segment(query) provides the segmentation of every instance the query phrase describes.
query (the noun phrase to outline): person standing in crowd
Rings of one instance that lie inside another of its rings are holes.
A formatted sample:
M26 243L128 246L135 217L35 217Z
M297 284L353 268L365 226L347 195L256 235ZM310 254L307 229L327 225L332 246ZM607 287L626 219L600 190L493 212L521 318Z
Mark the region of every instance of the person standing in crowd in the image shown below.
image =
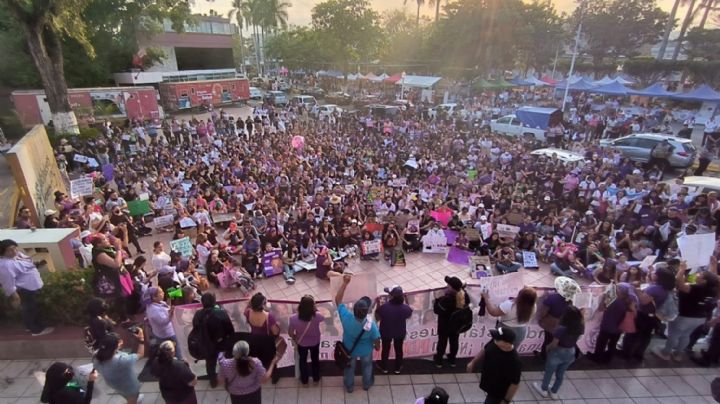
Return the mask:
M487 393L484 404L508 404L512 402L518 390L522 371L522 366L518 354L513 345L516 336L511 328L501 326L490 331L491 339L484 347L468 364L466 369L468 373L474 372L479 362L483 361L480 368L481 377L480 382L480 388Z
M125 399L128 404L136 404L143 400L140 394L140 384L138 380L138 375L134 373L135 363L144 356L144 345L145 341L143 332L141 328L136 328L134 334L137 341L137 349L136 353L127 353L119 351L123 346L123 341L116 333L110 333L103 338L93 359L93 365L104 379L108 386L112 388Z
M167 404L197 404L197 399L194 386L197 384L197 378L190 369L188 363L175 357L175 353L176 347L174 342L170 340L166 340L161 343L158 349L157 357L153 364L151 372L158 380L161 395Z
M570 365L574 362L576 357L575 348L578 340L585 333L584 318L582 312L577 308L573 306L569 306L565 311L553 335L553 339L547 350L547 357L543 379L541 385L534 381L533 387L540 396L544 398L550 398L553 400L559 400L558 393L563 381L565 372ZM550 384L553 374L555 375L555 380L551 388Z
M704 127L702 141L701 145L704 146L707 144L708 138L712 138L713 134L720 130L720 122L719 124L714 115L707 120L706 121Z
M708 310L708 306L712 307L720 296L720 284L717 273L717 258L712 255L708 271L697 274L694 284L687 283L686 276L688 269L685 261L681 262L675 280L678 293L678 317L668 324L667 339L664 347L654 349L653 354L666 361L672 359L678 362L682 361L682 354L689 343L691 333L699 326L705 323Z
M716 154L716 153L712 145L707 144L703 146L699 154L698 161L698 166L694 171L693 175L698 176L703 176Z
M509 298L498 305L492 304L488 290L484 290L481 296L485 300L487 313L492 316L499 317L499 324L504 327L513 329L516 339L513 343L517 349L520 345L527 335L528 327L530 321L534 316L536 308L537 293L534 288L527 286L520 290L515 298Z
M95 272L93 280L93 286L95 295L102 298L113 299L113 310L117 315L121 323L126 324L130 322L127 313L127 300L122 291L122 287L120 279L121 274L124 270L122 246L120 239L115 238L114 247L105 235L101 234L97 234L92 241L92 261Z
M30 257L19 251L17 242L9 239L0 241L0 280L5 296L9 297L11 304L15 307L20 306L22 318L25 328L34 336L42 336L53 332L55 328L45 327L41 319L37 301L37 297L43 286L43 282L35 264Z
M354 378L357 359L361 361L361 367L363 390L368 391L374 383L372 350L380 350L380 333L376 323L368 317L372 301L367 297L362 297L353 306L352 314L342 302L345 290L353 277L349 274L344 274L342 283L335 297L335 303L338 308L338 312L343 328L343 343L350 351L350 363L344 370L344 385L346 392L352 393L354 388Z
M68 364L61 362L54 362L47 370L45 374L45 380L40 399L40 403L59 404L90 404L93 396L94 384L98 376L97 370L93 370L89 375L87 381L87 385L84 389L76 382L74 381L75 375L74 369Z
M219 375L221 380L230 396L231 404L262 404L262 399L261 386L272 378L277 362L277 358L273 358L268 369L264 368L262 362L257 358L249 356L251 346L245 341L237 341L232 348L232 358L226 358L224 354L220 353L218 360L220 371Z
M558 324L561 317L574 298L575 295L580 292L580 285L574 280L568 277L556 277L554 284L557 293L549 293L543 300L538 311L537 317L539 326L543 329L543 334L544 338L541 350L533 352L544 360L546 357L546 351L547 347L552 341L553 337L553 333Z
M648 164L650 167L655 166L660 171L660 175L664 174L669 167L669 158L672 154L675 147L666 139L665 139L654 146L651 151L651 158Z
M381 336L382 346L380 366L381 371L385 374L389 373L388 362L390 352L391 344L394 346L395 358L394 374L400 374L403 362L403 346L407 331L406 326L407 321L412 315L412 308L405 303L405 298L403 290L400 286L395 286L391 288L385 288L385 292L389 294L389 300L385 303L377 308L375 315L376 319L379 323L379 331Z
M102 299L96 298L92 298L88 304L86 310L89 316L88 332L92 342L92 347L93 352L98 349L99 344L107 334L112 333L115 323L110 318L107 313L107 304Z
M450 347L450 351L447 355L448 362L451 367L454 367L457 354L459 347L459 324L454 320L453 316L456 312L469 306L470 300L462 282L459 278L447 276L444 279L448 286L445 291L444 295L434 300L434 312L438 317L438 340L437 349L434 359L437 368L442 368L443 364L443 359L449 342Z
M661 267L652 271L650 285L637 293L639 304L635 326L636 329L634 333L626 333L623 343L622 353L624 358L630 360L642 361L646 350L652 338L652 335L659 325L661 321L655 315L657 308L662 307L666 300L671 297L672 292L675 287L675 276L671 270L665 267Z
M31 215L30 210L26 207L21 208L15 221L15 228L20 229L31 229L33 226L31 220Z
M146 296L150 296L151 302L146 308L146 315L152 333L152 337L158 340L157 344L164 341L173 341L176 347L178 342L172 322L174 307L172 307L165 301L165 294L162 288L156 287L149 287L146 292ZM178 359L182 360L182 355L179 349L175 348L173 349Z
M609 363L615 355L617 350L616 346L621 336L625 332L634 331L638 300L633 286L628 283L621 283L617 285L616 291L617 295L614 301L603 310L601 306L602 316L600 327L600 331L597 338L594 351L592 354L587 355L589 359L601 363Z
M203 308L195 313L192 322L193 329L199 329L201 337L201 345L204 349L204 354L206 369L206 373L209 378L211 387L215 388L217 385L217 378L216 367L218 354L229 349L230 340L235 331L232 323L226 311L216 304L216 296L209 292L202 295L201 302Z
M272 343L265 343L259 344L254 348L254 352L258 352L257 355L263 363L264 368L269 368L271 360L276 356L276 347L275 342L280 333L280 328L274 315L267 310L267 299L262 293L258 292L251 297L249 306L244 315L246 320L250 326L252 334L261 338L267 342L272 340ZM279 375L276 371L273 375L272 382L274 385L279 379Z
M319 325L325 320L324 316L318 312L314 299L310 294L302 297L299 303L297 313L292 316L289 321L288 333L290 337L294 342L298 353L300 376L300 380L303 386L308 386L309 378L307 359L309 354L311 361L311 372L314 384L320 383L320 362L319 358L320 338L321 337Z

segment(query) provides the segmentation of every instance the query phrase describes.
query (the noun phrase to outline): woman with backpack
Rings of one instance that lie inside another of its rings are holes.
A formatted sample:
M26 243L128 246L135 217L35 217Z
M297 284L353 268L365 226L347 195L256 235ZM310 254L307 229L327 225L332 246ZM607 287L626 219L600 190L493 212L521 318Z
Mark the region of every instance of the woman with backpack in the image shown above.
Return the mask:
M459 334L470 328L466 325L472 324L472 313L469 308L470 299L464 288L465 286L459 278L447 276L444 279L448 287L445 291L444 295L435 300L433 309L438 318L438 340L437 349L434 359L437 368L443 368L443 361L448 343L450 346L450 351L447 355L448 362L451 367L455 367L455 361L457 353L459 349Z
M691 333L699 326L706 322L708 307L712 307L719 295L720 284L717 273L717 261L716 257L711 257L711 262L708 271L697 274L695 283L691 284L686 282L686 276L687 266L685 262L681 262L675 280L678 293L678 316L668 324L667 339L664 348L657 348L652 351L655 355L664 360L672 359L678 362L682 360L682 353L688 345Z
M481 296L485 300L487 313L492 316L499 317L499 326L511 328L515 334L515 340L513 344L517 349L520 345L527 335L529 322L534 316L536 309L537 293L534 288L527 286L520 290L515 298L510 297L498 305L492 304L488 290L484 290Z
M658 316L663 317L662 312L671 311L673 304L677 308L673 294L675 286L675 275L669 268L663 267L652 271L648 278L651 284L644 289L637 292L639 302L635 324L635 333L625 333L622 352L624 359L642 361L653 334L661 320ZM667 300L669 306L663 307Z

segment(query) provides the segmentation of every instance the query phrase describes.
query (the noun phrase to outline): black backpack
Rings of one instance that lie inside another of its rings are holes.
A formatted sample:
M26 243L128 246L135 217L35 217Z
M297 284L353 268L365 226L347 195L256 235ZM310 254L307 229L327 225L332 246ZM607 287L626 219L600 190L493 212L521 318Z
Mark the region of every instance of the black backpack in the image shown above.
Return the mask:
M203 313L202 318L197 327L194 326L187 338L188 350L191 356L197 360L203 360L207 359L207 355L204 342L208 340L204 334L206 331L206 320L210 313Z
M450 315L449 324L451 329L454 333L461 334L467 331L472 327L473 319L473 315L472 311L469 307L465 307L457 310Z

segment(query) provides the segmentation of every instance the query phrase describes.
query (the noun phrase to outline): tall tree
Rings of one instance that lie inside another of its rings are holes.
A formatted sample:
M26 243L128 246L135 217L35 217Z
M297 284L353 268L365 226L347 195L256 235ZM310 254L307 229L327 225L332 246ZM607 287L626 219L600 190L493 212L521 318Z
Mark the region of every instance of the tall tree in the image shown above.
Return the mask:
M37 0L26 1L22 0L1 0L21 28L34 64L38 71L52 115L52 120L57 131L61 133L79 133L76 117L70 105L64 71L62 47L62 37L67 36L73 38L83 45L89 57L94 57L94 50L87 37L87 29L84 21L81 16L88 4L88 0L57 0L53 1Z
M676 24L676 17L677 11L682 0L675 0L669 16L666 23L662 41L658 51L657 60L663 60L669 39L670 34L672 30Z
M657 42L661 37L668 14L658 7L655 0L595 0L587 2L582 20L583 24L583 33L585 41L584 51L590 55L597 64L607 57L613 60L623 57L631 57L637 55L641 46ZM579 11L575 11L574 18L576 22L580 19Z
M416 26L419 26L420 16L420 8L425 4L425 0L415 0L416 2L417 9L416 20ZM404 4L407 4L408 0L404 0Z
M687 34L684 46L686 50L689 60L697 59L701 59L709 61L715 61L720 60L720 29L702 29L697 27L690 30Z
M680 51L684 40L685 40L685 35L694 17L694 7L696 0L689 0L689 4L686 13L680 32L677 39L677 43L673 51L672 60L677 60Z
M351 64L375 59L380 53L385 41L379 22L379 14L371 8L367 0L327 0L316 5L312 10L312 26L321 35L323 44L326 48L333 62L341 66L346 70Z
M243 34L243 29L245 20L243 15L247 10L246 1L242 0L233 0L231 7L232 7L228 14L228 18L232 19L234 18L238 26L239 42L239 47L241 64L241 68L244 73L245 69L244 45Z

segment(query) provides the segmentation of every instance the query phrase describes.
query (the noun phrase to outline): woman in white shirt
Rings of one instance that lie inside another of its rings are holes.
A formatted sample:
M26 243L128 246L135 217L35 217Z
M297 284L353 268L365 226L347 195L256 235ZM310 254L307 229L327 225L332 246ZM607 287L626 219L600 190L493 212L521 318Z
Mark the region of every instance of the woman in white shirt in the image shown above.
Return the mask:
M481 295L485 300L487 313L492 316L499 317L499 326L508 327L512 329L515 333L516 337L513 345L518 348L527 335L529 322L534 316L536 309L537 294L534 288L527 286L520 290L515 298L510 297L498 305L492 304L488 290L484 290Z

